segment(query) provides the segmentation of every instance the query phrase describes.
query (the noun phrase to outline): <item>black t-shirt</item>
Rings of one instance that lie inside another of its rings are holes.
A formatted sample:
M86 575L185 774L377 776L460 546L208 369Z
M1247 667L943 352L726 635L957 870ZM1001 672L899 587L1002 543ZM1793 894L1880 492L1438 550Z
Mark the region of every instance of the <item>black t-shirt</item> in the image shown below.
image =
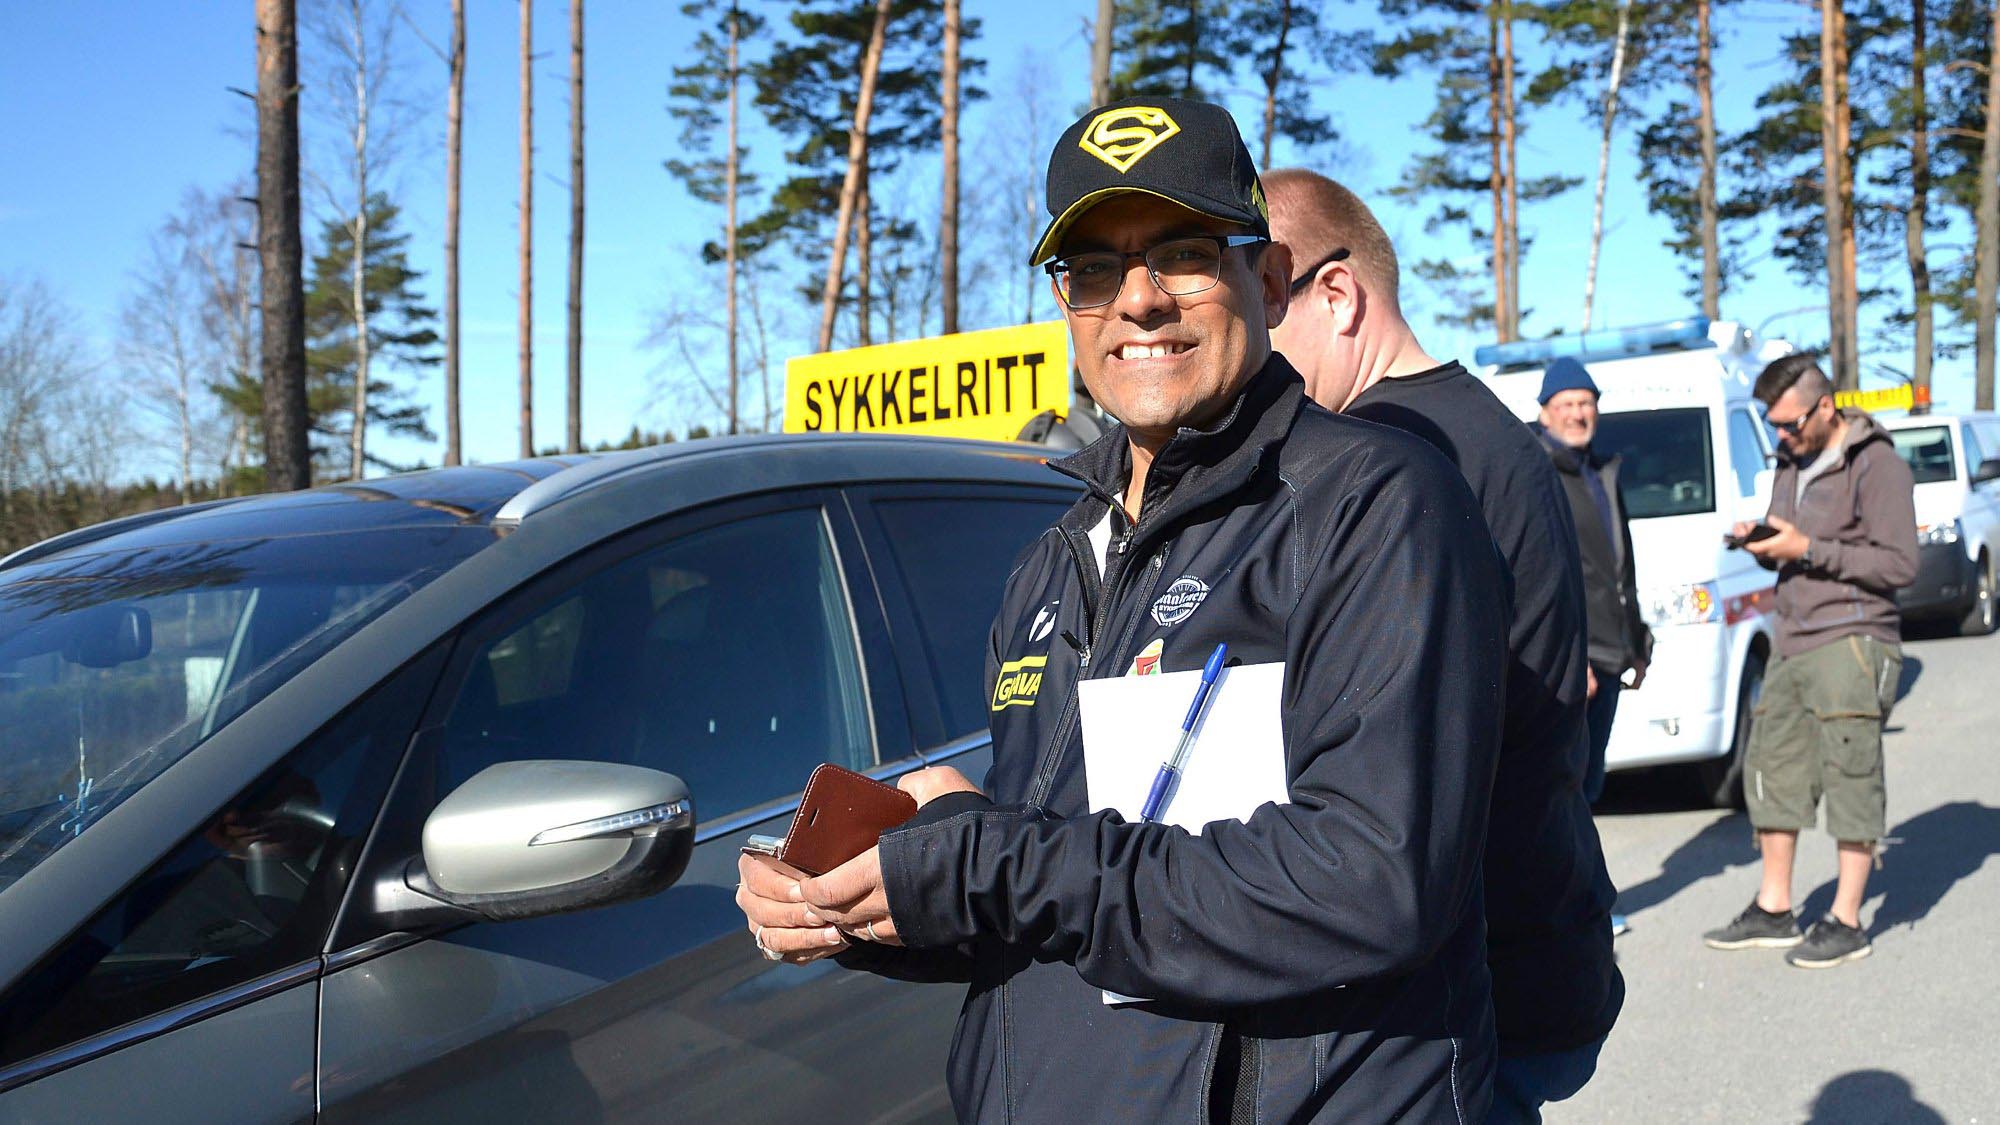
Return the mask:
M1475 495L1514 584L1504 731L1485 856L1489 957L1502 1051L1552 1050L1579 1045L1607 1032L1622 1003L1623 985L1613 960L1607 915L1614 895L1581 785L1589 749L1585 721L1587 636L1582 575L1570 506L1553 467L1531 431L1484 385L1455 361L1410 377L1383 379L1360 395L1345 413L1422 437L1454 461Z

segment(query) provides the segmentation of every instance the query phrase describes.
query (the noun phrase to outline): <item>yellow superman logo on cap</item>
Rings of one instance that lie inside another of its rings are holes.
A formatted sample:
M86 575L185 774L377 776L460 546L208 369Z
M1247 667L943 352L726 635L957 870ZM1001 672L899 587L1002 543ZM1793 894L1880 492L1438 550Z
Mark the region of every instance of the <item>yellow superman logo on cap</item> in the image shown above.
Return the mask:
M1155 107L1131 106L1104 111L1093 118L1084 131L1079 144L1082 149L1114 168L1122 174L1168 139L1180 133L1180 126L1163 110Z

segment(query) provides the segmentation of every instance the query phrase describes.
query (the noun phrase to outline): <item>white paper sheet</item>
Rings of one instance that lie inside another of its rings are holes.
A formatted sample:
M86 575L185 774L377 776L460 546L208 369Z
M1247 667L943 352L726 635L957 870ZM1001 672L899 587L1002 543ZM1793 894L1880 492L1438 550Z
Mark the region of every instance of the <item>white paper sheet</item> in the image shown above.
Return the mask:
M1207 824L1224 820L1246 821L1262 804L1288 802L1281 709L1284 664L1271 663L1224 668L1204 714L1179 781L1159 819L1199 835ZM1179 739L1181 724L1200 683L1200 670L1162 674L1085 680L1078 686L1090 810L1116 809L1128 821L1137 823L1155 776ZM1105 991L1106 1004L1137 1002L1142 999Z

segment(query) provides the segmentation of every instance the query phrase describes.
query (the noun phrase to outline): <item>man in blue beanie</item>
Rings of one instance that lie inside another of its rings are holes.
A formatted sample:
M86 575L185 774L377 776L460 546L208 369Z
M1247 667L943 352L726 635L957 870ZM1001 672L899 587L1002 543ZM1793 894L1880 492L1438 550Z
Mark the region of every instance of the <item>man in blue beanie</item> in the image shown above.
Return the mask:
M1602 456L1591 446L1597 429L1599 389L1582 363L1563 356L1548 365L1538 399L1542 407L1537 430L1562 481L1572 511L1582 562L1588 617L1591 763L1584 795L1593 802L1600 796L1604 781L1606 749L1626 671L1633 673L1629 687L1636 690L1644 680L1652 646L1652 636L1640 614L1631 537L1625 508L1617 486L1619 458ZM1614 930L1623 932L1624 917L1613 915Z

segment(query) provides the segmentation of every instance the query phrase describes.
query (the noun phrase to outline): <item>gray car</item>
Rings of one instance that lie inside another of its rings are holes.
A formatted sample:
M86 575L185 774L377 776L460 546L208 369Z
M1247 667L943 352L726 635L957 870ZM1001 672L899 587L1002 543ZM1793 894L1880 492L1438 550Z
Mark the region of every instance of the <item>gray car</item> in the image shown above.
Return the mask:
M448 469L144 515L61 537L0 562L0 1121L433 1120L921 1119L948 1115L942 1068L960 995L817 964L798 970L759 959L733 902L737 851L750 833L781 834L812 766L830 760L884 779L947 760L978 777L990 754L982 671L989 627L1011 560L1078 495L1032 448L913 438L760 437L684 443L639 452Z

